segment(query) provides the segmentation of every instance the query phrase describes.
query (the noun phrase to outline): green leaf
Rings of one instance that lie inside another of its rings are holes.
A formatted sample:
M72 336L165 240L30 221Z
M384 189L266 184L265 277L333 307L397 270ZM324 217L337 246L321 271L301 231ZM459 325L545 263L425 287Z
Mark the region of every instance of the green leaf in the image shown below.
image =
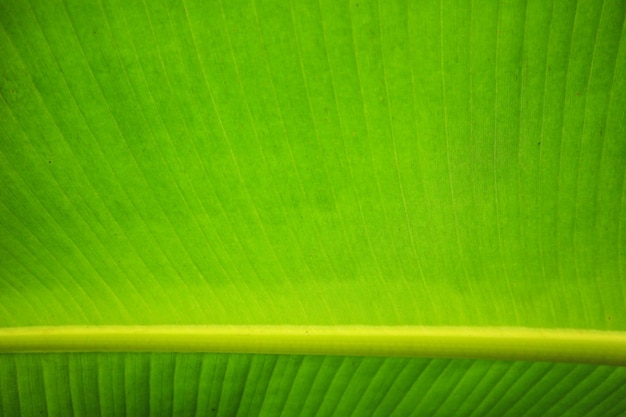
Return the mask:
M625 189L626 143L626 2L621 0L379 1L154 1L0 0L0 353L0 415L212 415L314 415L619 415L626 412L624 362L626 323ZM241 339L205 334L198 348L187 348L197 329L233 330ZM335 335L316 346L307 329L322 329ZM252 329L274 329L265 351ZM408 337L399 346L387 332L399 331ZM136 333L161 335L141 340Z
M511 415L562 416L621 416L626 410L626 368L559 363L410 358L217 354L182 354L154 353L102 354L75 354L23 355L5 356L0 359L0 380L3 396L4 415L18 415L18 409L26 416L48 415L53 416L82 415L220 416L249 415L353 416L464 415L496 416Z

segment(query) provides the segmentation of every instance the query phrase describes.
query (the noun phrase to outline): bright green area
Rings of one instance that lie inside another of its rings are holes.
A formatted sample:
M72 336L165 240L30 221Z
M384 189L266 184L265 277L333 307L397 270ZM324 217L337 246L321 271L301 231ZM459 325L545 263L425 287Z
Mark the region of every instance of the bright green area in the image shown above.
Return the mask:
M115 324L400 324L556 327L626 330L625 259L623 249L626 81L625 1L570 1L436 2L240 1L132 2L32 1L0 1L0 181L0 325Z

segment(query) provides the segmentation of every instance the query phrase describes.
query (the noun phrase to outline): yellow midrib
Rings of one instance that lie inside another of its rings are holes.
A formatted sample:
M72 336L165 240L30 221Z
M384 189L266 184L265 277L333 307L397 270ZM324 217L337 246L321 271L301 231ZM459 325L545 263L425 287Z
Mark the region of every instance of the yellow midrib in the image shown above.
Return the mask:
M76 326L0 328L0 352L210 352L233 353L337 355L356 356L387 356L524 360L626 365L626 332L564 329L477 327L377 326L284 326L270 325L235 326L217 325L196 326L182 325L178 326L167 325L163 326Z

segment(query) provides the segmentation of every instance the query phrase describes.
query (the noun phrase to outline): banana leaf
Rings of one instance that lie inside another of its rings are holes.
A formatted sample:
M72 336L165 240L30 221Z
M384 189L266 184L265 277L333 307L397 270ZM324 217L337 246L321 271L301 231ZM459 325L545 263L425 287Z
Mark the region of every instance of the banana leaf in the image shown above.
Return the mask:
M0 416L423 416L626 416L626 180L626 1L622 0L377 0L156 0L152 1L0 0Z

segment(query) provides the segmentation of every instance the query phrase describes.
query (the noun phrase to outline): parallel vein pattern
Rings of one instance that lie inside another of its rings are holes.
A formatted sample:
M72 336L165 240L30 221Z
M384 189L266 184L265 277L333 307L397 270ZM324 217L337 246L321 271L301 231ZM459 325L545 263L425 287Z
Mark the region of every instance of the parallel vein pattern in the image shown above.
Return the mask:
M619 0L473 2L461 1L264 1L102 2L5 0L0 7L0 326L240 324L490 326L626 330L624 230L626 145L626 2ZM0 415L353 416L455 415L460 416L617 416L626 414L626 373L619 367L534 362L334 356L94 353L90 354L0 354Z
M624 169L626 158L626 2L618 0L472 2L462 1L256 1L127 2L104 0L88 7L76 0L4 0L0 4L0 326L59 325L255 324L508 326L625 330Z
M0 414L28 416L123 416L127 415L170 416L448 416L621 416L626 410L626 369L588 365L487 361L349 357L193 354L110 354L0 355Z

